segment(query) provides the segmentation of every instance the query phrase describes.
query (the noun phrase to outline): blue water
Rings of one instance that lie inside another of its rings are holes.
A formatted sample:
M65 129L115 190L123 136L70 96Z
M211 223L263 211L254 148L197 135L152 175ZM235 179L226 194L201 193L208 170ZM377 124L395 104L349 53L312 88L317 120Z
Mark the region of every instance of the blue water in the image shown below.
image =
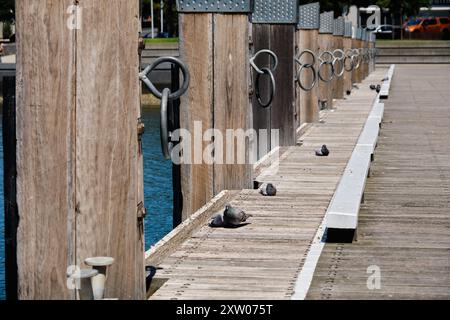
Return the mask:
M172 208L173 203L172 192L172 176L171 161L166 161L162 156L160 145L159 120L159 109L145 108L142 112L142 119L146 129L142 139L144 158L144 199L147 210L147 215L145 221L145 245L147 249L158 241L172 230ZM2 116L0 111L0 231L0 300L5 299L5 285L4 276L5 268L4 245L4 221L3 188L3 155L2 132Z

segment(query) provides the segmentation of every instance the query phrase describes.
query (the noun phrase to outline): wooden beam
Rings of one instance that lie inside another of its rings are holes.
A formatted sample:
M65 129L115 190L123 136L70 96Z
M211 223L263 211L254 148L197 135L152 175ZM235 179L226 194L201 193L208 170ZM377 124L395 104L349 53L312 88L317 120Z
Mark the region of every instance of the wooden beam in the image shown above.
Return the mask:
M318 90L318 84L317 82L313 89L309 91L304 91L296 84L297 99L296 100L296 111L297 117L296 122L298 127L305 123L313 123L319 120ZM319 52L318 41L319 34L317 30L298 30L296 33L296 40L299 54L305 50L310 50L315 53L317 58ZM301 76L301 81L307 85L311 84L313 80L313 75L311 70L305 70ZM306 53L303 58L307 63L311 63L311 58ZM316 63L314 66L317 71L318 64L316 58ZM301 68L297 64L296 69Z
M189 68L191 76L190 87L186 95L181 98L180 115L180 127L194 133L194 122L202 122L202 135L205 130L213 127L213 46L213 14L204 14L180 14L180 56ZM183 207L182 220L186 219L210 200L213 196L213 166L205 164L201 158L199 163L194 163L194 145L192 141L191 156L192 164L182 164L181 169L181 181L183 197ZM201 146L203 150L208 144L202 141Z
M18 251L19 297L23 299L74 299L74 293L67 288L66 269L73 264L84 268L83 259L94 256L113 256L116 262L109 269L106 296L123 299L145 299L143 224L138 218L138 207L143 199L142 176L142 159L138 146L137 123L140 113L138 37L139 27L138 1L115 0L111 1L79 0L77 5L82 14L78 25L81 29L69 28L67 9L75 3L69 0L45 1L18 0L16 4L18 53L17 60L17 137L18 203L20 215L18 234Z
M323 81L319 80L318 87L318 99L322 101L326 99L328 107L329 108L333 107L332 82L327 83ZM326 51L333 51L334 44L333 39L333 34L319 34L319 38L318 42L319 48L319 55ZM323 78L327 79L331 76L330 66L324 66L321 73ZM320 61L319 64L320 66Z
M74 2L69 0L43 1L17 0L16 7L17 78L17 198L20 221L17 235L18 287L20 299L67 299L73 297L66 286L66 270L68 266L76 264L75 235L75 165L74 148L75 134L74 130L76 94L75 87L75 60L76 42L75 31L66 27L66 10Z

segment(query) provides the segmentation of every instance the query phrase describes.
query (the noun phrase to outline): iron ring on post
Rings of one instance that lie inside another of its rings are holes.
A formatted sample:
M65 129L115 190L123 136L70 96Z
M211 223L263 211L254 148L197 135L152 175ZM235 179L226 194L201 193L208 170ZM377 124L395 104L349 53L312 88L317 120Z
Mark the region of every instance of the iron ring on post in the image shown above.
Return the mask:
M354 68L354 63L352 54L352 50L348 49L347 49L345 53L344 63L344 67L345 71L350 72L352 72ZM351 67L347 68L348 63L346 62L350 61L350 66Z
M169 140L170 136L168 129L168 105L170 98L171 92L169 88L164 88L162 94L161 100L160 117L160 135L162 152L165 159L167 160L171 158L172 144Z
M275 71L278 65L278 58L276 54L272 51L267 49L264 49L259 51L251 58L250 59L250 64L257 73L261 75L265 73L264 72L256 66L255 61L258 56L265 53L266 54L267 54L272 58L274 62L274 66L269 70L274 71Z
M334 63L334 58L333 54L329 51L324 51L319 57L319 59L321 62L318 69L318 76L321 81L328 83L332 81L334 77L334 68L333 61ZM331 70L331 75L328 79L324 79L321 73L322 69L325 66L330 66ZM323 57L325 56L328 55L329 57L329 59L324 60Z
M333 52L333 58L334 56L333 65L333 69L334 74L337 78L341 78L343 75L345 71L345 63L344 65L345 58L345 54L343 50L339 49L335 49ZM340 68L340 72L336 73L337 68L336 70L335 64L339 61L341 69ZM339 55L339 57L336 56L337 52Z
M359 69L361 61L360 54L358 49L352 49L352 55L353 69ZM355 62L356 60L356 64Z
M295 63L299 64L300 68L297 72L296 77L296 81L302 90L307 91L309 91L313 89L317 82L317 74L316 70L314 66L316 62L316 58L314 53L310 50L304 50L294 59ZM313 74L313 80L310 86L308 87L304 86L301 80L301 76L302 72L305 69L310 69ZM301 61L301 57L305 54L309 54L312 58L312 63L307 63L303 64Z
M176 58L172 57L161 57L157 59L152 63L148 66L139 74L140 78L151 92L155 96L160 99L164 98L163 97L163 93L158 90L150 80L148 76L155 68L161 64L166 62L171 63L177 65L181 69L184 79L182 85L179 90L175 92L170 94L168 98L170 100L175 100L180 98L188 89L190 81L190 74L186 66L183 62Z
M259 103L261 107L265 108L269 107L272 102L275 95L276 89L276 85L274 77L272 71L268 68L264 67L262 68L261 69L262 73L257 73L256 78L256 85L255 92L258 102ZM259 87L260 81L260 77L265 74L270 77L271 85L270 95L269 99L267 103L263 103L261 97L260 89Z

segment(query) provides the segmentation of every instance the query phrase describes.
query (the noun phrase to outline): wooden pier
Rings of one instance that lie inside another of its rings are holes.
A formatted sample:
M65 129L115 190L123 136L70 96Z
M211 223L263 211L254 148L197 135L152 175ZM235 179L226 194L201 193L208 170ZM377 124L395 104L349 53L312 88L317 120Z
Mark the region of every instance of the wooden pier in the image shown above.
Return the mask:
M159 59L141 72L139 52L139 7L137 1L114 0L107 3L93 0L41 2L17 0L17 54L16 89L10 79L5 102L8 118L5 154L11 155L5 163L5 192L10 209L6 214L8 299L83 299L80 288L68 286L68 281L81 276L70 271L74 268L91 274L92 260L110 261L104 297L123 299L179 300L190 299L273 299L450 298L450 220L450 151L449 66L375 66L375 37L333 12L321 13L318 4L299 6L297 1L240 0L238 5L215 6L208 2L179 2L180 34L180 56ZM161 142L165 158L173 160L174 230L144 253L144 223L145 213L141 137L144 131L140 109L141 80L161 102ZM253 215L245 224L235 228L212 228L207 225L213 215L224 210L227 203ZM171 65L171 85L160 93L152 81L159 62ZM263 197L256 188L262 183L273 183L278 190L275 197ZM323 158L315 154L325 144L331 153ZM245 132L243 139L229 134L221 138L228 130ZM194 135L193 144L187 135L175 136L178 129ZM266 132L270 135L267 147L258 140ZM176 154L186 161L176 164ZM144 55L150 63L153 56Z
M450 78L450 66L403 65L397 67L389 99L385 106L385 116L378 144L377 155L371 169L371 177L366 184L365 201L361 208L359 219L358 241L351 244L326 244L318 263L307 299L450 299L450 293L450 147L448 140L450 129L450 93L448 89ZM366 285L369 266L379 266L381 285L380 290L369 290Z
M375 100L376 92L369 89L369 84L380 81L387 71L383 68L375 72L365 80L349 99L336 101L336 109L321 112L321 121L313 125L297 142L297 146L282 148L278 172L274 169L276 164L262 171L256 180L260 182L272 182L278 187L277 197L263 197L255 190L231 191L223 192L148 252L147 265L154 274L153 279L155 285L162 286L149 298L154 299L290 299L294 293L295 284L316 233L324 218L327 208ZM213 229L207 226L208 218L228 202L253 215L249 225L236 229ZM332 154L328 157L316 157L314 151L323 144L327 144Z

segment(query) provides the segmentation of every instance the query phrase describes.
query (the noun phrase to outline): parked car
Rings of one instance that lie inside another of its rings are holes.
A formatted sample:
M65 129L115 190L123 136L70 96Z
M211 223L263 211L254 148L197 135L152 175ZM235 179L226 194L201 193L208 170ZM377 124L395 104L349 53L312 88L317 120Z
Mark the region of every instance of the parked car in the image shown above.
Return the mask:
M399 26L389 25L381 25L377 27L371 32L373 32L377 34L377 35L382 34L387 34L392 35L392 33L397 31L401 28Z
M407 25L405 29L406 32L416 33L421 32L434 32L432 33L449 32L450 30L450 18L444 17L435 17L431 18L421 19L415 23L410 24L412 25Z

